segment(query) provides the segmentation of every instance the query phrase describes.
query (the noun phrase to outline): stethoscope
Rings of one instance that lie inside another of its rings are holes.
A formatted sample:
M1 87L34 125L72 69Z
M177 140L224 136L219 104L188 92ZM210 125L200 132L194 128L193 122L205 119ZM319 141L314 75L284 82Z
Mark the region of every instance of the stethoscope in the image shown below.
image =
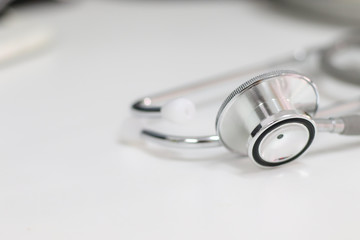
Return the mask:
M346 102L318 111L319 101L319 94L315 83L307 77L294 71L280 70L262 74L251 79L242 84L230 93L219 108L215 122L216 134L204 136L180 136L165 134L154 130L142 129L141 134L151 140L175 146L197 148L222 146L235 153L249 156L257 165L265 167L275 167L292 161L301 156L310 146L318 132L327 132L345 135L360 135L360 115L348 115L337 117L324 117L328 113L334 113L360 107L360 101ZM185 98L177 98L188 93L200 90L205 87L236 79L244 75L244 71L224 77L197 83L182 87L163 93L143 98L133 104L132 109L140 115L150 117L159 116L178 122L182 122L191 117L195 111L193 103ZM360 38L358 34L351 34L336 42L326 47L295 52L292 56L272 63L273 66L291 62L300 62L305 60L311 55L318 54L321 68L327 73L348 82L360 84L360 75L355 72L338 65L338 55L353 48L360 48ZM160 106L155 104L160 102L166 102Z

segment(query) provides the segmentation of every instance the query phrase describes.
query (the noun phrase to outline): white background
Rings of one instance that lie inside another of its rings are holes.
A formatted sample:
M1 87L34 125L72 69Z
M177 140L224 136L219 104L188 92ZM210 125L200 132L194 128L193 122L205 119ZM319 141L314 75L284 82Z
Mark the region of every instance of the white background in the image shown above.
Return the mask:
M0 239L124 239L238 239L360 239L360 183L359 138L349 138L327 134L319 135L309 153L300 160L283 167L267 170L256 167L246 158L240 158L222 150L196 151L175 151L151 145L124 145L119 140L124 132L123 121L130 116L129 105L137 98L147 94L237 68L261 62L291 51L295 48L328 42L344 30L344 26L326 22L260 1L167 2L163 1L90 1L19 9L8 16L17 24L29 27L40 26L51 29L55 35L54 43L44 51L22 60L1 66L0 79ZM209 118L204 126L213 126L213 118ZM347 93L338 90L339 99ZM6 26L4 17L0 30Z

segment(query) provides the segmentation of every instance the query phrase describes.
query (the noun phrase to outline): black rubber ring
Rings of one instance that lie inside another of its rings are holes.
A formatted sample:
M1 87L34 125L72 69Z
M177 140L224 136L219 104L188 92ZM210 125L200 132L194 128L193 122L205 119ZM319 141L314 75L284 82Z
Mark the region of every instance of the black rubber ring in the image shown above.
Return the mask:
M315 128L311 122L305 119L299 118L291 118L293 119L288 119L277 123L267 129L259 136L254 145L252 152L253 158L259 165L267 167L273 167L281 165L289 162L294 160L304 153L309 147L311 144L315 136ZM266 135L270 132L276 128L280 126L289 123L299 123L303 125L308 129L309 133L309 137L308 141L306 145L301 152L300 152L295 156L288 160L281 162L276 162L272 163L268 162L261 158L260 154L259 153L259 147L261 142Z

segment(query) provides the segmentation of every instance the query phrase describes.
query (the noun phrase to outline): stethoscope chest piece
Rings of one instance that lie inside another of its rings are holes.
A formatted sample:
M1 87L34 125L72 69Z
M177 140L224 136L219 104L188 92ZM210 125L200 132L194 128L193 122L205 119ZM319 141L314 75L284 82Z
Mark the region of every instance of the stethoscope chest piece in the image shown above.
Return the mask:
M258 76L246 82L232 92L226 99L220 108L216 121L216 130L221 142L225 147L234 152L247 155L257 164L261 166L268 167L277 166L292 161L304 153L311 144L314 138L316 129L315 124L311 117L316 113L318 106L318 93L315 85L311 80L297 73L290 71L278 71Z

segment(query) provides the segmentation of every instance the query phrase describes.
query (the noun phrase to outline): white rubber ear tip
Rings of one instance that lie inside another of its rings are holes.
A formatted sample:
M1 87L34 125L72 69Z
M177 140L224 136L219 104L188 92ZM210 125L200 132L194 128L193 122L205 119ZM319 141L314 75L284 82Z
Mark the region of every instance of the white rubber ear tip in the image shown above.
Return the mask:
M188 99L184 98L179 98L171 101L170 101L163 106L161 108L161 115L163 118L176 123L185 123L191 120L194 116L196 112L196 109L194 103Z

